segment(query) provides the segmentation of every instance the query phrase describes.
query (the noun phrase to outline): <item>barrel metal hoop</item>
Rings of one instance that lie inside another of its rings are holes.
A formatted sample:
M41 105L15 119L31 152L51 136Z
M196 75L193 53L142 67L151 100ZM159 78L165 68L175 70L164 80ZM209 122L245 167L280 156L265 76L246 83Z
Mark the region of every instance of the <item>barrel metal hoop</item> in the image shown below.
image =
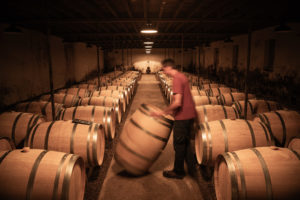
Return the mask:
M231 189L232 189L231 192L232 200L237 200L238 198L238 182L235 171L235 167L232 160L230 156L230 152L226 152L228 153L223 153L222 156L224 157L225 161L227 164L228 170L230 175Z
M39 123L35 128L32 134L30 142L30 148L33 148L33 143L34 139L37 129L40 125ZM29 135L28 133L27 145L25 144L26 147L28 145L29 147L28 141L29 143L28 139L29 141Z
M271 111L271 107L269 102L266 100L265 101L265 102L267 106L269 111Z
M91 131L93 124L90 124L88 131L87 138L87 160L90 165L92 164L90 156L90 143Z
M47 102L43 107L41 111L43 115L47 116L46 115L46 108L48 105L49 104L50 104L50 102ZM51 101L51 105L52 103ZM51 111L52 111L52 110L51 109ZM53 120L54 120L54 119L53 118Z
M284 120L279 112L275 111L274 113L278 116L281 122L283 131L283 135L282 138L283 136L282 140L281 145L284 146L286 142L287 133L286 132L286 128Z
M105 96L104 95L103 100L102 106L105 106L105 103L107 96Z
M112 114L111 113L113 112L113 108L106 108L108 109L107 114L107 119L106 119L108 131L109 131L109 136L112 140L113 139L112 134L112 126L111 128L112 120Z
M94 122L94 120L95 110L96 106L93 106L91 113L91 121Z
M68 155L71 155L69 154L66 153L66 155L65 153L61 159L59 166L57 169L57 170L54 183L53 192L52 200L56 200L59 199L58 194L58 190L59 180L61 173L63 165Z
M223 130L223 134L225 147L225 152L228 152L228 135L227 130L223 121L221 120L219 120L220 123Z
M209 96L207 96L209 104L212 104L211 100Z
M52 121L48 127L47 130L45 137L44 148L46 150L48 150L48 143L49 137L51 130L51 129L53 125L56 121Z
M223 105L222 107L224 112L224 116L226 120L228 117L226 109Z
M72 116L72 120L75 119L76 113L78 106L76 106L73 111Z
M136 122L131 118L130 121L133 125L141 130L145 133L149 135L154 138L166 143L168 140L168 138L164 138L159 136L152 133L147 130L146 130L142 127Z
M268 200L272 200L273 199L272 184L271 179L267 165L262 155L257 149L253 148L249 149L252 150L256 155L261 165L264 175L266 187L267 197Z
M207 109L206 111L205 105L201 106L203 107L204 117L204 121L207 122L208 122L207 113Z
M64 109L63 113L62 114L61 120L64 120L64 116L67 109ZM77 106L76 105L76 107L77 107Z
M255 115L252 103L251 103L249 99L248 101L251 112L252 116L254 113Z
M233 96L232 93L229 93L231 97L233 103L235 100ZM224 99L225 99L225 98L224 97Z
M75 95L79 96L80 88L77 88L77 94Z
M222 94L221 93L220 88L217 88L219 93L218 95Z
M298 159L299 161L300 159L300 154L294 150L289 148L286 149L290 150L294 155L295 153L295 155ZM1 163L1 162L0 161L0 163Z
M98 135L97 133L99 132L97 132L99 128L99 125L97 124L95 124L93 136L92 134L92 153L93 161L96 167L98 165L97 156L97 145Z
M18 114L14 121L12 128L12 132L11 137L12 141L15 145L16 147L17 145L15 141L15 131L17 123L19 119L23 113L22 112Z
M48 151L45 150L41 152L35 161L31 171L30 174L27 185L26 194L26 200L30 200L31 199L31 195L33 188L35 178L36 174L37 171L40 163L42 159L46 154Z
M31 127L30 125L32 121L36 115L35 114L31 114L33 115L31 116L29 122L27 123L27 127L26 134L30 131Z
M128 151L134 155L148 162L152 162L152 159L146 157L140 154L133 150L124 143L120 137L119 141L119 145L120 144Z
M65 94L63 98L62 104L65 104L65 99L66 101L67 94ZM74 98L74 97L73 96L73 98ZM51 99L51 98L50 97L50 99Z
M208 162L211 162L212 160L212 147L213 149L212 144L213 146L212 141L212 137L210 127L208 123L207 122L205 123L207 127L207 136L209 148L209 155Z
M160 116L161 119L166 122L170 124L171 125L173 125L174 121L166 118L164 116ZM150 111L150 110L147 106L146 104L141 104L141 108L142 106L145 110Z
M93 96L89 97L88 104L89 106L91 103L91 101L93 97L91 97Z
M72 130L70 141L70 153L74 154L74 138L76 130L78 123L74 123Z
M235 107L232 107L234 111L236 119L237 118L239 118L237 111Z
M241 162L237 154L234 151L232 152L231 153L235 160L240 174L241 190L239 195L239 199L244 200L248 199L247 198L247 195L246 184L244 170L241 164Z
M10 150L6 152L0 157L0 166L2 162L5 158L6 158L9 153L13 151L11 150Z
M102 108L104 109L103 114L103 119L102 117L103 123L103 125L105 129L106 134L108 137L109 131L108 129L107 131L106 118L106 114L107 116L106 111L106 107Z
M249 128L251 134L252 144L253 147L256 147L256 140L253 128L249 121L247 120L245 120L245 121Z
M71 176L73 171L74 166L76 162L79 158L80 157L76 155L72 155L72 156L69 161L69 162L65 171L65 175L63 180L62 191L62 199L69 199L69 192Z

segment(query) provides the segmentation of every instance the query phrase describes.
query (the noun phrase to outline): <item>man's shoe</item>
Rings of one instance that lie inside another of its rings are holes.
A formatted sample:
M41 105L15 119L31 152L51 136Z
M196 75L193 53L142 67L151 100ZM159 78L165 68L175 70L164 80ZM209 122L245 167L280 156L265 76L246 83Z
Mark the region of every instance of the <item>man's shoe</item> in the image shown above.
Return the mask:
M183 179L183 178L185 175L185 173L176 173L176 172L172 170L170 171L163 171L163 176L168 178Z

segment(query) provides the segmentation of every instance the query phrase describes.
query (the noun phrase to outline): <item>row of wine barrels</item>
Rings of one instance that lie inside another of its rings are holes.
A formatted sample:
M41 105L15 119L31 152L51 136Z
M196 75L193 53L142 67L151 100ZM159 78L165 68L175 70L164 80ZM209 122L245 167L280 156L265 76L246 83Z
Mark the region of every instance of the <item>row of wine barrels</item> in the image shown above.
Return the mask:
M82 157L87 166L98 166L102 164L104 156L105 144L105 138L103 130L101 125L84 121L76 121L76 123L72 123L72 121L53 121L51 122L44 122L37 125L31 131L26 140L25 145L33 149L41 149L57 151L69 153L78 155Z
M73 85L72 88L78 88L85 89L89 91L92 91L99 90L98 85L94 84L86 83L80 83L82 84Z
M6 137L0 136L0 152L2 151L6 151L15 149L15 146L13 142L12 142L10 138Z
M197 160L199 164L213 166L216 159L219 154L226 152L238 150L247 148L274 145L272 138L272 136L264 123L258 122L249 121L240 119L233 120L227 119L223 119L225 120L220 120L203 123L199 125L199 129L196 133L195 138L195 148Z
M116 119L115 114L113 108L109 107L97 106L78 106L76 107L66 108L59 118L59 119L64 120L72 120L76 119L102 124L106 138L108 139L112 139L115 137Z
M286 147L292 138L300 136L300 114L295 111L291 111L279 110L278 111L274 111L266 113L258 114L258 117L254 118L254 121L259 121L263 122L268 125L270 131L274 137L275 141L278 146Z
M247 101L247 119L252 120L256 117L257 114L262 113L278 110L281 110L282 108L278 103L273 101L251 99ZM239 117L242 118L244 117L245 101L235 101L233 105L238 112L239 113Z
M30 131L35 125L45 121L45 118L41 115L34 114L30 113L16 112L5 112L1 114L0 115L0 137L6 137L10 138L13 144L17 147L21 146L27 135Z
M114 90L103 90L99 91L94 91L91 96L92 97L106 96L109 97L117 98L119 99L123 109L124 114L125 113L127 105L126 99L123 92L121 92Z
M81 98L88 97L90 96L90 93L88 89L78 88L66 88L68 89L63 89L58 91L58 93L66 94L70 94L78 96Z
M84 163L81 157L71 154L59 152L34 149L22 149L24 150L1 151L0 154L0 189L1 199L24 199L41 200L39 199L48 200L55 199L78 200L83 200L86 179Z
M54 102L56 103L63 104L64 107L71 107L79 105L80 101L80 97L75 95L69 94L65 94L55 93L54 96ZM45 101L51 101L51 97L50 94L48 95L43 95L40 99L40 100Z
M151 117L150 113L154 111L159 111L159 109L151 105L142 104L132 115L128 121L126 122L124 126L118 142L116 146L115 156L115 160L129 172L135 175L139 175L143 174L147 171L163 150L167 143L172 129L173 119L171 116L165 116L158 118Z
M203 105L201 106L196 106L196 110L198 115L198 124L203 124L201 123L207 122L224 119L236 119L238 118L238 114L235 108L233 107L218 105Z
M259 147L257 148L253 148L230 152L219 155L216 162L214 173L214 180L216 196L218 200L245 199L276 199L281 200L294 199L298 199L300 195L300 180L299 176L300 172L300 156L298 153L287 148L271 147Z
M63 110L63 106L64 105L55 103L54 105L55 107L55 119L53 119L52 114L52 106L50 102L42 101L33 101L29 102L26 102L18 104L15 107L15 111L22 112L28 112L30 113L41 114L45 116L47 121L51 121L57 119L57 118Z
M120 102L121 101L117 98L110 97L104 96L97 96L99 97L94 97L84 98L82 99L81 104L82 106L91 105L98 106L111 107L113 108L117 118L118 123L120 123L122 119L122 110L123 112Z
M109 90L107 91L119 91L119 93L123 94L122 97L124 97L126 101L127 106L128 105L131 99L130 97L131 97L130 89L128 90L129 89L125 89L127 88L123 86L111 85L112 86L101 87L101 90L105 91Z
M214 83L210 83L208 84L204 84L202 85L202 89L206 90L212 88L214 88L227 87L223 84Z
M206 90L201 89L197 88L198 89L192 89L191 92L192 96L211 96L207 93L209 92Z
M221 103L222 105L231 106L232 106L235 101L240 101L245 99L245 93L233 92L231 93L226 93L222 94L217 97ZM253 94L248 94L248 99L254 99L255 97L255 95Z

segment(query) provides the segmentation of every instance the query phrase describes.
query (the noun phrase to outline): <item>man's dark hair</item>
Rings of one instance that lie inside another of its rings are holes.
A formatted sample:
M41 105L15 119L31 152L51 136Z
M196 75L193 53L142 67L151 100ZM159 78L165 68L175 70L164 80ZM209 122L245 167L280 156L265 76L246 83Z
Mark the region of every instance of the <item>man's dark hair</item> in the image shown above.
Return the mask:
M175 63L173 59L169 58L165 59L160 63L164 66L162 67L171 66L174 70L176 66L175 67Z

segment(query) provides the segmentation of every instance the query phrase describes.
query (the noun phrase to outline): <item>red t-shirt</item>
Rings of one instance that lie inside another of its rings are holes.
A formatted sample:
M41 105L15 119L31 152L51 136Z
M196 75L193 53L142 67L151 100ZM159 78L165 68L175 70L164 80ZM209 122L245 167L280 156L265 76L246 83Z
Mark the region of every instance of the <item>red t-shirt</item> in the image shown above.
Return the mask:
M179 72L177 72L173 78L173 87L172 87L174 95L177 94L181 94L182 96L182 106L177 109L176 109L174 114L175 120L186 120L190 119L195 118L197 114L196 115L195 104L193 98L190 91L189 84L187 77L183 74Z

